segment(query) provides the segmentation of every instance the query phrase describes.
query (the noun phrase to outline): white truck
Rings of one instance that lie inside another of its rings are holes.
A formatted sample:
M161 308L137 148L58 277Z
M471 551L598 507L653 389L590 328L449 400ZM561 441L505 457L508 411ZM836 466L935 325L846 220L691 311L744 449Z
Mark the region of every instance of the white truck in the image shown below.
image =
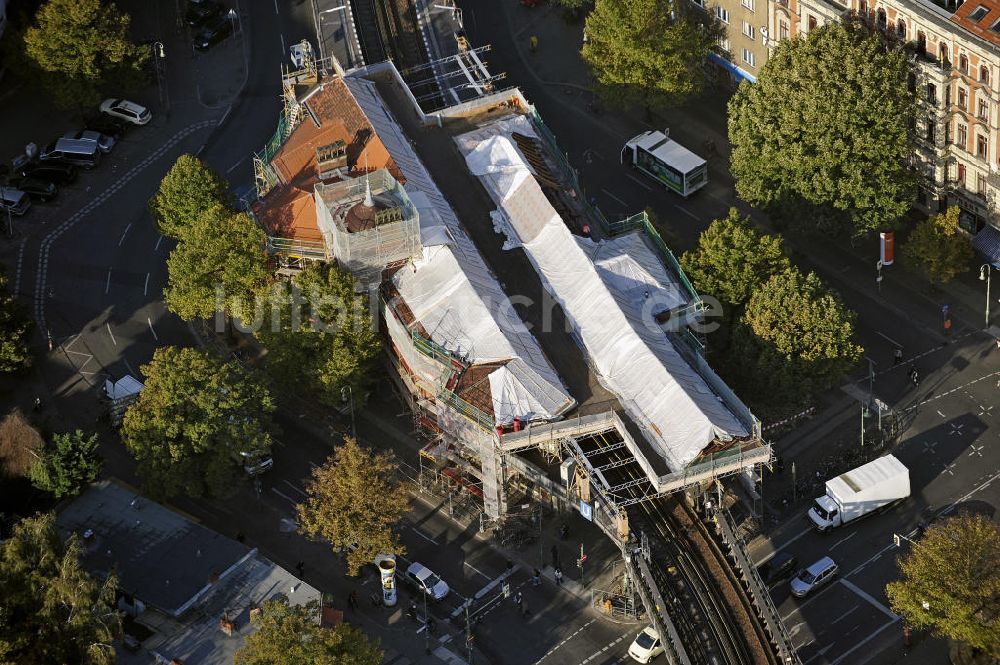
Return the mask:
M824 532L866 516L886 510L906 499L910 494L909 470L891 453L826 481L826 495L816 498L808 513L809 519L819 531Z

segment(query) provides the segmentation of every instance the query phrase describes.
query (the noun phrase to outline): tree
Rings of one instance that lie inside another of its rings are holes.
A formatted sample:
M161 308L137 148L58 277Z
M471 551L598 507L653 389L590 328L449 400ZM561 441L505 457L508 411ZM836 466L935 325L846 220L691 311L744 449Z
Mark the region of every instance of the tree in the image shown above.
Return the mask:
M951 639L963 642L995 658L1000 658L1000 527L984 515L966 515L947 519L931 527L906 556L899 560L902 579L889 583L886 589L893 610L904 616L909 625L929 628Z
M234 213L218 204L205 210L193 220L184 233L183 240L171 253L167 261L168 283L164 296L168 309L187 321L210 317L217 313L253 320L252 312L258 298L265 290L270 278L265 251L266 235L250 216L244 213Z
M32 359L29 346L30 335L33 329L33 324L27 315L24 308L7 289L8 281L6 275L0 270L0 373L14 372L30 366Z
M189 154L185 154L180 156L161 182L158 192L150 203L150 210L162 234L180 240L184 239L186 232L204 211L219 205L229 208L232 202L229 186L225 179L196 157Z
M44 440L38 431L24 416L19 409L15 409L0 422L0 478L29 478L32 469L44 450Z
M129 86L141 81L143 64L150 55L149 51L132 43L129 38L130 16L119 11L113 3L105 3L100 0L48 0L38 11L35 24L24 33L25 54L43 73L42 83L52 94L57 104L67 108L93 106L101 99L101 88Z
M139 474L150 492L160 498L183 494L189 496L227 496L243 474L243 460L269 454L272 443L270 414L276 409L270 393L257 377L231 361L225 361L203 350L187 348L165 347L156 350L151 362L141 368L146 386L125 414L122 430L124 443L137 461Z
M98 453L98 440L96 434L87 435L79 429L72 433L55 434L51 445L44 449L40 458L32 467L30 473L32 482L37 488L50 493L57 499L78 494L84 486L96 480L102 467L102 461Z
M804 275L794 267L773 276L754 292L747 304L740 324L736 329L730 355L742 368L743 382L755 387L755 393L763 396L765 401L783 400L797 402L812 393L825 389L840 380L861 358L864 350L853 341L855 314L847 308L836 294L825 286L814 272Z
M390 453L375 453L363 448L352 438L348 437L327 460L323 466L313 469L312 480L306 488L308 499L297 507L299 523L303 532L312 538L322 538L328 541L335 550L347 550L348 572L356 575L362 565L372 562L379 553L406 553L395 529L409 507L409 495L398 479L398 466Z
M752 293L774 275L789 269L791 265L784 251L781 237L762 234L754 228L748 216L742 218L736 208L730 208L727 218L715 220L700 234L697 248L681 256L682 267L695 284L699 294L713 296L732 306L744 305L750 298Z
M80 566L82 549L75 534L64 542L60 536L52 513L22 520L15 528L11 538L0 545L0 644L0 662L39 665L51 663L79 663L85 665L114 665L118 659L112 642L121 636L121 620L113 605L116 594L117 581L114 573L103 580L96 580Z
M903 261L910 267L921 273L933 284L942 284L948 282L960 273L968 270L969 264L976 256L967 238L960 233L958 225L960 210L956 205L942 213L934 215L917 225L902 248Z
M804 38L780 41L764 66L756 84L741 85L729 105L729 136L732 147L731 168L739 196L752 205L770 207L787 219L831 229L852 228L856 234L891 227L906 213L915 193L915 177L906 164L914 150L908 127L915 117L915 100L907 88L909 69L906 50L886 50L876 37L867 36L859 26L834 23L809 31Z
M668 0L597 0L594 9L587 17L585 31L588 38L582 49L582 56L589 66L600 95L612 103L623 105L641 105L648 111L652 108L678 104L700 91L704 84L706 59L722 34L716 18L699 8L691 8L687 3Z
M359 630L345 623L338 624L332 628L323 628L318 622L319 606L315 600L303 605L290 605L286 598L264 601L260 612L253 621L257 630L246 637L245 646L235 653L235 665L273 665L277 663L288 665L380 665L384 653Z
M354 292L354 281L351 274L333 265L313 265L295 277L291 292L282 283L273 285L271 296L271 327L264 326L255 334L268 350L267 370L285 389L309 391L326 404L339 405L342 401L341 390L348 386L359 402L374 379L381 350L381 339L374 329L368 309L367 296ZM301 306L308 305L304 316Z

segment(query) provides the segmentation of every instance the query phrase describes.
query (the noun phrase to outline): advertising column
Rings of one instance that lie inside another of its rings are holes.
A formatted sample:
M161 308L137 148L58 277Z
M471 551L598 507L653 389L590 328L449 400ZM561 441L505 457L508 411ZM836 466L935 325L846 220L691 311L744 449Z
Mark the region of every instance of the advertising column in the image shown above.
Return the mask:
M382 584L383 601L385 606L392 607L396 605L397 601L397 593L395 579L395 574L396 564L394 555L390 554L380 554L375 558L375 562L379 570Z

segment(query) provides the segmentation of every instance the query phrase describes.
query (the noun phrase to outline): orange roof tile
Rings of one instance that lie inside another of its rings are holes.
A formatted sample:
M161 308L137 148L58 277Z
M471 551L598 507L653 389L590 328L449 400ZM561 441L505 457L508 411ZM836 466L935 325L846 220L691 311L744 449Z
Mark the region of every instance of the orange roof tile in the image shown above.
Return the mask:
M282 183L276 185L254 209L269 234L297 240L321 240L312 195L315 184L319 181L317 173L316 149L341 139L347 146L348 167L352 177L364 172L385 168L402 184L406 181L341 77L337 77L321 82L315 91L305 96L304 103L319 122L319 127L305 111L301 121L272 159L271 164Z
M961 4L951 16L951 20L969 32L987 40L992 44L1000 46L1000 0L970 0Z

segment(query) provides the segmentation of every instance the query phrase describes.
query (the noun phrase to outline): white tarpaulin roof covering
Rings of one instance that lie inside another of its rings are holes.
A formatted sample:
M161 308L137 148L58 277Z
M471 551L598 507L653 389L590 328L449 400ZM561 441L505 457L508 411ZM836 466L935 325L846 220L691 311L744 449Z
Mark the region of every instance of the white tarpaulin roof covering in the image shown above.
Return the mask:
M347 77L345 82L406 179L405 190L419 212L424 255L410 266L400 269L393 278L398 291L433 341L473 363L508 361L489 375L495 421L508 425L516 417L532 420L552 420L573 407L575 402L544 355L536 339L523 324L503 290L436 185L370 82L361 78ZM425 378L436 383L441 376Z
M127 375L115 382L108 380L105 383L105 393L110 400L115 401L132 397L138 395L145 386L140 381L130 375Z
M647 246L644 253L634 240L619 239L598 243L574 238L547 199L509 136L513 132L536 136L528 120L519 115L460 136L456 139L472 173L479 176L504 215L501 224L506 234L515 236L535 267L547 290L560 302L597 371L603 384L616 394L629 414L674 472L686 466L713 441L749 436L749 431L651 320L651 311L642 316L647 295L682 305L687 300L663 267L655 268Z

